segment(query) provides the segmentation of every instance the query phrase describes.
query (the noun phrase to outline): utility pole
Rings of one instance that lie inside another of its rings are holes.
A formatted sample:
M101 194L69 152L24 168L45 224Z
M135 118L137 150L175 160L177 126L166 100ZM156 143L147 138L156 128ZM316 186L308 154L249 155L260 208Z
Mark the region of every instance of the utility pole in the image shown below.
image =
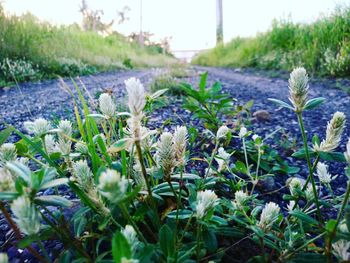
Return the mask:
M142 6L142 0L140 0L140 26L139 39L139 43L142 48L144 45L144 39L143 35L142 22L143 24L142 18L143 20L142 15L142 11L143 13Z
M216 44L218 45L223 43L223 7L222 0L216 0Z

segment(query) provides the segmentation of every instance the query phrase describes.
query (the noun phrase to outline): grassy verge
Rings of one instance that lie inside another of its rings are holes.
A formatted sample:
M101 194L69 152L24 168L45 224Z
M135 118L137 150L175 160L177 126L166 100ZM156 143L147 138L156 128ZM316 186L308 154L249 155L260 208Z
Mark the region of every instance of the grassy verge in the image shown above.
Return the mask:
M274 21L270 30L255 37L251 38L236 38L224 45L219 46L211 50L202 53L195 57L192 63L207 66L242 67L254 67L264 69L275 69L288 71L297 66L303 66L308 69L311 74L323 76L350 76L350 7L339 7L328 17L322 17L312 24L296 24L286 20Z
M48 23L39 21L37 18L29 14L22 16L7 16L1 8L0 13L0 86L11 83L16 78L18 82L46 78L50 78L58 75L65 76L90 74L100 71L114 70L114 69L152 66L162 66L173 63L176 60L169 56L165 56L159 53L159 50L149 47L142 48L138 45L134 43L130 43L124 36L117 34L103 37L93 32L85 32L80 29L78 25L64 26L54 26Z

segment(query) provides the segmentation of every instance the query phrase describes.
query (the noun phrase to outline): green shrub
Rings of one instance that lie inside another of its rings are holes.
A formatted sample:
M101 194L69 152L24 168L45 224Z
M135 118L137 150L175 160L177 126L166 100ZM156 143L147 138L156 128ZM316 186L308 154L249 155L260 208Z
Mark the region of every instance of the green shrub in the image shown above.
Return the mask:
M201 53L193 59L193 64L209 66L250 67L255 67L265 69L280 69L288 71L297 66L303 66L308 69L311 73L319 75L350 76L349 65L350 67L349 54L350 18L350 8L346 7L340 8L339 6L330 17L322 17L312 24L294 24L288 20L274 21L270 30L253 38L236 38L227 44L218 46L211 50Z
M38 70L37 67L33 66L32 63L24 60L14 60L14 61L7 58L0 63L1 73L2 79L8 82L12 82L16 81L19 82L32 80L37 79L40 75Z

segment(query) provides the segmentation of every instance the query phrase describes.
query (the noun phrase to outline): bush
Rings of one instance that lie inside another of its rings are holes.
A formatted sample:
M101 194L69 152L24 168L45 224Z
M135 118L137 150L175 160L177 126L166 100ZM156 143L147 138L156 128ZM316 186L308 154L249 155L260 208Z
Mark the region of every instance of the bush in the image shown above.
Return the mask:
M188 262L232 260L228 252L233 245L246 252L243 261L260 262L340 262L349 260L349 235L348 205L350 190L349 182L344 195L334 196L331 183L334 179L325 162L337 160L348 164L345 174L350 178L350 139L345 154L336 152L345 126L345 114L336 112L327 127L326 137L322 141L316 136L308 143L302 117L303 112L317 107L325 100L321 98L308 99L308 78L303 67L293 71L290 77L290 104L278 100L270 99L279 106L294 111L298 118L303 145L293 156L307 160L308 173L300 172L306 179L296 176L288 178L284 190L261 193L258 186L283 171L289 175L298 173L300 169L285 169L288 165L279 165L279 156L269 148L265 139L243 126L232 128L222 125L214 132L202 131L196 127L177 126L173 131L151 130L144 126L145 117L150 114L150 105L161 93L147 95L140 81L133 77L125 82L128 99L129 112L118 112L114 98L107 93L100 94L97 105L90 108L78 86L75 94L63 83L63 88L72 93L76 114L76 121L61 120L55 125L42 118L24 124L29 136L11 127L0 132L0 208L15 234L20 248L27 248L40 261L51 261L42 243L51 240L60 240L64 248L56 257L58 262ZM188 85L188 89L197 102L207 101L207 96L218 91L218 83L207 89L204 81L207 75L203 75L199 86L201 95ZM203 150L188 147L188 140L202 139ZM75 199L69 200L58 191L67 187L75 194ZM5 142L12 132L22 138L14 144ZM202 112L211 105L211 101L197 106ZM40 254L32 247L32 243L39 244ZM8 213L5 203L9 204L12 214ZM45 189L56 189L51 192Z
M26 81L33 80L39 77L40 76L39 71L35 68L37 67L33 66L31 62L28 62L24 60L15 60L15 61L5 58L0 64L2 79L8 82L12 82L14 81L21 82Z
M253 38L236 38L227 44L218 46L211 50L201 53L193 59L193 64L209 66L250 67L255 67L263 69L273 69L289 71L295 67L299 66L303 66L308 69L311 73L319 75L338 76L349 76L349 67L350 63L348 54L349 46L348 40L350 33L350 7L338 7L330 17L322 17L312 24L294 24L288 20L274 21L271 28L268 32L260 34Z

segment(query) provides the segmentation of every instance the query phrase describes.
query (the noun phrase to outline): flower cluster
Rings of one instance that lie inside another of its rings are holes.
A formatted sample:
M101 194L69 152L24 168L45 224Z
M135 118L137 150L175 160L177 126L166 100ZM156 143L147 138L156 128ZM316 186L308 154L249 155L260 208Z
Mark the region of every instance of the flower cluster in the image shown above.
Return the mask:
M124 198L129 185L128 180L124 177L122 177L120 173L116 171L111 169L108 169L100 175L98 187L100 193L112 202L116 203Z
M332 178L331 174L329 174L328 170L328 166L325 164L321 162L320 161L317 165L317 176L318 176L321 183L325 184L329 184L334 178Z
M99 108L104 116L108 119L115 117L116 113L116 106L112 98L109 94L105 93L102 93L99 98Z
M273 202L268 202L263 209L260 217L259 226L265 230L270 228L273 223L277 220L280 212L280 208L277 204Z
M305 69L301 67L293 70L290 75L289 82L289 90L290 94L289 99L293 105L296 112L301 112L303 109L306 103L308 94L308 76Z
M33 134L36 136L40 137L44 135L49 132L52 128L51 124L45 119L41 118L39 118L34 121L35 122L27 121L24 124L25 129L29 132L27 133Z
M219 200L217 196L214 191L210 190L205 190L197 193L196 206L196 215L198 219L203 219L212 208L217 204Z

